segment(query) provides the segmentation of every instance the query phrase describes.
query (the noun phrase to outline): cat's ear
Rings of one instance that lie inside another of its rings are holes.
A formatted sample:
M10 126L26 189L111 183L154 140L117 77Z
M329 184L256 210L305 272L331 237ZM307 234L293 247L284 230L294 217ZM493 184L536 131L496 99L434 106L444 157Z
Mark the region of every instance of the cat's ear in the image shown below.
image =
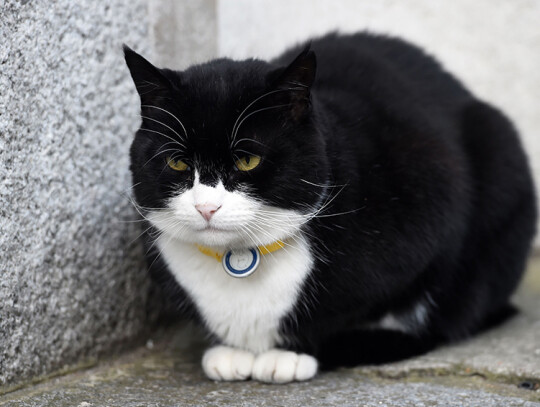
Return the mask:
M168 98L172 86L169 80L162 74L158 68L153 65L143 57L124 44L123 49L126 63L129 69L133 80L140 97L142 105L154 104L158 98Z
M283 95L279 95L280 100L284 97L288 98L291 108L291 113L294 118L299 120L310 110L311 102L310 91L315 79L316 73L316 58L315 54L310 48L309 43L304 50L286 67L281 69L275 73L275 78L272 86L274 89L283 91Z
M308 44L302 51L287 67L283 69L276 81L276 86L280 87L289 88L299 86L309 91L315 79L316 69L316 58L315 53L310 49L312 44Z

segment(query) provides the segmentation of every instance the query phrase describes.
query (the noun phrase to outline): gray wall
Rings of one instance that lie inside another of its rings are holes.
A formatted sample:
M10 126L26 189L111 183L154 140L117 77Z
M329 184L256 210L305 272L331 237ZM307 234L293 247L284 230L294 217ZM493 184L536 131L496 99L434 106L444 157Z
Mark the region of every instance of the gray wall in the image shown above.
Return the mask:
M149 11L150 33L152 53L152 62L156 65L173 69L185 69L191 64L204 62L217 56L218 33L217 28L217 0L148 0Z
M133 241L138 235L137 224L124 221L136 218L125 195L129 193L128 148L138 122L138 100L121 55L121 43L125 42L141 52L149 52L147 9L146 0L111 0L99 2L87 0L29 1L0 1L0 384L15 383L97 355L122 343L127 344L143 332L148 323L149 285L143 265L141 249Z

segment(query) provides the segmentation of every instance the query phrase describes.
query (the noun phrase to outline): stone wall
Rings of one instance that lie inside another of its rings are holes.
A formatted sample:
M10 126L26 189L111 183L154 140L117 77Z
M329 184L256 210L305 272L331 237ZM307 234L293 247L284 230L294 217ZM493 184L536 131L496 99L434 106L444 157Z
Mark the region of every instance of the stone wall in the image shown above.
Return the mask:
M148 4L149 8L150 36L152 52L152 61L155 65L175 69L185 69L191 64L204 62L217 56L218 35L217 30L218 25L217 6L218 0L150 0Z
M128 147L138 123L138 98L124 63L121 48L123 41L142 53L149 51L147 5L145 0L111 0L99 2L87 0L27 1L8 0L0 3L0 385L16 383L63 367L130 343L144 331L149 319L149 286L137 238L138 228L129 200Z

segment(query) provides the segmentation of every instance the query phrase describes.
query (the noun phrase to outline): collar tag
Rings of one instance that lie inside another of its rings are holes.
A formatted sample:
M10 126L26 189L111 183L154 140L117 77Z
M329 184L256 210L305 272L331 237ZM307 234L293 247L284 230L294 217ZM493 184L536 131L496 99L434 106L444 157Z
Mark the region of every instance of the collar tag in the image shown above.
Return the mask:
M223 255L222 262L223 267L226 272L233 277L242 278L251 275L258 267L260 260L260 254L258 248L248 248L244 249L239 249L229 250Z

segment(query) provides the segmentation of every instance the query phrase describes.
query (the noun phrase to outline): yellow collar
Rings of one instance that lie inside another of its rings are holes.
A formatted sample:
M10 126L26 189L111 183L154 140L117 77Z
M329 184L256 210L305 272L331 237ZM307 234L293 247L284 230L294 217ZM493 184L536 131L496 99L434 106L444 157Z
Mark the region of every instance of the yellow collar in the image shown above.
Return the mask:
M286 245L280 240L267 245L257 247L259 251L262 255L265 255L276 251L281 249ZM210 257L215 258L218 262L222 262L223 257L224 253L219 252L214 249L204 246L198 245L196 245L200 252Z

